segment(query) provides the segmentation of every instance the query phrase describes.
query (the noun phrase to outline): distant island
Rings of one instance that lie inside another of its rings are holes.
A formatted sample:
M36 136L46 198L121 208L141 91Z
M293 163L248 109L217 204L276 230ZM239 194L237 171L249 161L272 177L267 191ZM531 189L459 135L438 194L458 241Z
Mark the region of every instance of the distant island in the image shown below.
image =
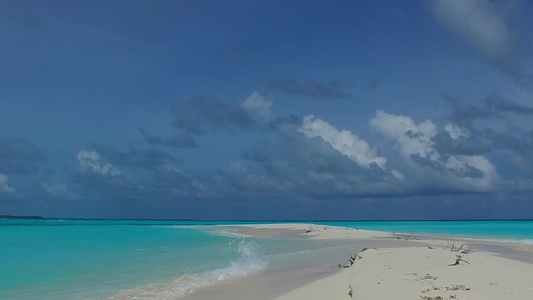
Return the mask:
M37 216L20 216L4 215L0 215L0 219L44 219L43 217Z

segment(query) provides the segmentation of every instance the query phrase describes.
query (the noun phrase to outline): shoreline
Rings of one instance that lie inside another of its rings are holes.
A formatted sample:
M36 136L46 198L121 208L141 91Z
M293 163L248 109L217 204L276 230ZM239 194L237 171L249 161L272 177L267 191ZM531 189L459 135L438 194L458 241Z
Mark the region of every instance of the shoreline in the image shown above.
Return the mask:
M374 299L382 298L417 299L524 299L533 298L533 245L502 240L442 235L425 235L394 234L390 232L297 223L281 224L224 225L203 227L209 229L220 230L256 238L300 238L327 244L332 246L339 245L339 250L324 254L304 267L267 270L242 278L199 289L183 297L184 300L217 299L223 300L266 299L288 300L299 299ZM458 248L463 244L468 244L471 250L464 254L449 248ZM350 265L349 259L355 255L356 259L352 265L346 268L339 268L338 264ZM455 263L458 254L463 255L456 265L450 266ZM359 253L364 248L376 248L372 249ZM451 245L451 240L455 240L455 245Z

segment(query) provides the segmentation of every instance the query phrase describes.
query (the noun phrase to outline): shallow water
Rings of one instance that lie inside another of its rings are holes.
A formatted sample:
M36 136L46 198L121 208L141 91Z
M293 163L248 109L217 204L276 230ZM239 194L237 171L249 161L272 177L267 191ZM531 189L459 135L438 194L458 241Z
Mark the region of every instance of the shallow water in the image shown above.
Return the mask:
M533 240L533 220L485 220L481 221L370 221L348 222L317 222L317 224L323 224L371 230L395 232L440 234L453 235L463 235L502 239L509 239L520 240L525 243L531 243Z
M252 248L251 243L231 243L235 238L213 235L205 231L166 225L133 224L121 222L95 222L73 221L49 221L30 222L1 221L0 226L0 266L0 299L81 299L93 297L105 297L121 290L169 280L187 273L194 275L216 270L220 273L211 275L223 277L224 273L239 272L239 267L245 272L262 267L260 260L254 261L250 258L255 253L244 253L248 248ZM230 262L238 265L230 266Z
M203 287L256 273L262 270L282 269L292 265L296 257L306 257L299 264L314 263L312 258L329 251L340 251L343 245L338 249L329 248L327 243L298 238L253 239L234 232L210 229L199 230L190 226L221 224L240 224L244 222L126 221L44 220L0 220L0 299L139 299L161 299L176 298ZM317 222L323 224L385 231L474 235L495 238L515 239L527 243L533 239L533 221L420 221L414 222L397 221L393 222Z

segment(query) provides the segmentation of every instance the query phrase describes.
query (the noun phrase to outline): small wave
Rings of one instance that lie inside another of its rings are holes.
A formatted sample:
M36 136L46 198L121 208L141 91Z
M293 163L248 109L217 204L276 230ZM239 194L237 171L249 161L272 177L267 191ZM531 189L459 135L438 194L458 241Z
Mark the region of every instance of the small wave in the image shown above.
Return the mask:
M251 236L235 232L236 231L228 230L214 230L209 232L211 233L211 234L219 236L233 237L236 238L247 238L251 237Z
M533 239L479 239L481 241L496 242L500 242L517 243L522 244L533 245Z
M268 264L261 252L260 245L254 242L249 242L244 239L236 239L229 244L236 245L237 251L240 256L236 261L230 261L226 267L205 272L198 274L191 274L187 273L169 282L152 284L118 292L117 294L107 298L107 300L124 300L128 299L145 300L157 300L177 298L182 297L202 287L210 286L219 282L239 278L264 269Z
M212 227L207 227L210 234L218 236L221 236L237 238L248 238L253 237L250 235L243 234L236 232L236 230L228 229L212 229ZM165 227L182 229L186 228L193 229L206 230L205 226L189 225L165 225L167 226L162 226L160 227Z

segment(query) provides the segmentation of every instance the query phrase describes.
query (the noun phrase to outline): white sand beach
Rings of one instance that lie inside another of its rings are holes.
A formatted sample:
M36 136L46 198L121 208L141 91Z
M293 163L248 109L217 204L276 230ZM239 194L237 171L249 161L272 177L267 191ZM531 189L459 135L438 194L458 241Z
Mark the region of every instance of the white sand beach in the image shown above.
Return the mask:
M456 254L450 251L436 248L431 249L426 247L411 247L409 248L371 249L363 252L350 268L342 271L338 274L297 289L283 296L275 299L281 300L300 299L457 299L533 299L533 265L499 257L487 252L475 252L468 255L455 266Z
M302 224L277 224L275 225L252 225L230 226L232 230L236 230L240 233L257 237L269 237L299 235L315 240L327 241L332 244L350 241L354 242L353 251L342 257L331 257L331 255L343 255L338 252L317 260L315 269L311 267L292 272L259 274L231 282L213 286L188 295L183 299L275 299L279 300L314 299L420 299L424 300L465 299L495 300L506 299L533 299L533 245L529 245L510 242L434 236L412 236L408 234L394 234L386 232L361 230L348 228ZM488 251L488 249L498 249L497 253Z

